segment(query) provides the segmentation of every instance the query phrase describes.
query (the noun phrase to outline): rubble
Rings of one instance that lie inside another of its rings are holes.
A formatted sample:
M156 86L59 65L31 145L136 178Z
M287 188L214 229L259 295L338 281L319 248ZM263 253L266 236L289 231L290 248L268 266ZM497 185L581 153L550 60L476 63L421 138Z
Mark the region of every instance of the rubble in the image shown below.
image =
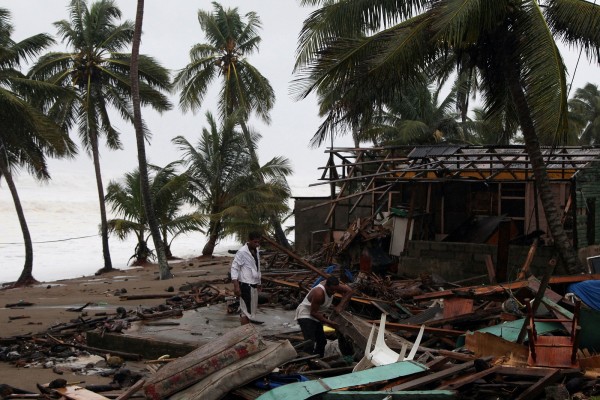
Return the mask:
M600 279L596 274L534 278L524 267L521 281L495 283L493 274L485 275L491 283L468 286L469 281L449 282L435 275L423 273L416 278L401 277L386 271L377 271L365 264L357 268L332 268L335 261L353 246L353 241L380 238L380 232L366 221L351 226L347 238L308 257L302 257L273 243L263 255L264 264L262 302L264 306L293 311L307 291L320 279L335 274L352 286L355 292L346 312L331 317L340 327L329 335L329 343L324 359L299 352L304 340L298 328L282 329L274 334L258 334L253 324L234 329L204 345L137 337L128 334L132 324L155 326L177 326L183 314L221 305L224 313L235 313L232 293L207 280L189 283L171 292L150 294L118 293L120 300L164 299L164 303L152 307L118 308L115 313L87 316L87 304L70 310L80 314L70 322L57 324L40 333L0 339L0 360L21 367L34 365L53 370L58 375L67 370L69 361L95 356L96 361L74 367L82 374L97 373L115 377L110 385L85 385L66 382L64 386L40 385L40 394L26 393L8 385L0 386L1 398L62 398L95 399L135 397L185 399L201 398L288 399L319 395L321 399L346 398L369 399L373 398L508 399L556 398L565 395L588 398L600 392L597 377L600 372L600 339L578 334L600 326L600 313L575 298L565 296L568 284ZM370 349L377 340L398 357L397 363L373 365ZM129 363L143 363L134 371L127 369ZM362 364L363 371L354 370L360 360L371 360ZM374 339L382 326L384 330L380 339ZM539 299L537 310L532 299ZM218 284L229 282L224 277Z

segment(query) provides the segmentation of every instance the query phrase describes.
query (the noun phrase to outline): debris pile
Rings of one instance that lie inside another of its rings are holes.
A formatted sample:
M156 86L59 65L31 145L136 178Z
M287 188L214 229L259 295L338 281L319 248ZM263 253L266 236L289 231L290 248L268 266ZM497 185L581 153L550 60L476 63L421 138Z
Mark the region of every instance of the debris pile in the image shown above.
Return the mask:
M68 310L80 314L70 322L55 325L40 333L0 339L0 359L17 367L36 366L51 369L58 375L76 367L81 374L95 373L113 377L113 382L105 386L72 384L60 378L39 387L40 394L28 393L7 385L0 385L1 398L61 398L95 399L141 397L152 399L302 399L309 398L334 399L344 395L360 399L385 398L442 398L481 399L588 398L599 394L600 340L594 333L600 326L600 311L588 304L585 292L577 290L577 284L600 281L598 275L552 276L546 280L530 276L517 281L468 286L429 274L422 274L410 279L366 268L341 268L334 263L350 246L352 239L366 234L358 225L352 227L342 245L326 246L319 254L304 258L274 244L263 259L266 265L260 302L273 313L294 310L312 286L329 275L336 275L353 287L354 294L346 311L329 316L337 325L337 329L327 331L328 341L325 357L303 353L304 337L293 321L277 332L264 333L264 325L247 325L230 329L206 343L172 343L129 335L133 323L151 326L176 326L186 314L219 307L223 314L236 312L235 298L230 290L218 287L229 280L195 282L155 295L118 294L122 300L164 299L164 303L154 307L118 308L115 313L88 314L86 305ZM366 235L378 238L378 230L369 228ZM93 359L82 366L74 361Z

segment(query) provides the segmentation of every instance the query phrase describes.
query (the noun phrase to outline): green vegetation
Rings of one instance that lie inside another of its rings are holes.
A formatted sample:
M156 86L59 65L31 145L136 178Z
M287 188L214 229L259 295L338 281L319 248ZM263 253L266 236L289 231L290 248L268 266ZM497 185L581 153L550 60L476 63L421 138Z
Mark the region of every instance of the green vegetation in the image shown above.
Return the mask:
M89 10L85 0L72 0L69 6L70 20L63 20L55 23L59 36L72 50L67 52L52 52L44 55L35 63L30 72L31 77L73 90L75 95L56 102L49 111L49 115L58 121L66 129L76 128L85 150L92 155L96 177L101 219L101 231L104 261L103 271L113 270L108 243L108 229L99 153L99 142L101 137L105 137L107 146L111 149L121 149L120 134L114 127L109 115L109 109L114 108L121 117L131 122L133 118L131 101L130 54L121 52L130 45L133 35L133 26L132 22L116 23L121 17L121 12L112 0L102 0L93 3ZM169 72L149 56L140 56L139 66L140 86L140 95L144 102L160 112L168 110L172 107L166 96L160 92L170 89Z
M156 217L159 222L162 240L165 244L166 256L172 258L170 247L171 242L177 235L200 230L203 218L197 213L187 213L183 212L193 200L189 191L187 174L176 174L176 163L172 163L163 168L150 165L148 169L152 172L149 177L150 191ZM148 247L148 240L150 233L142 198L140 175L139 169L126 174L121 182L111 181L107 188L106 201L116 215L122 217L108 220L109 231L117 235L119 239L124 240L129 234L134 234L138 240L133 257L135 265L144 265L153 254Z
M23 235L25 250L25 260L22 272L16 283L19 287L35 282L32 274L33 268L33 246L29 230L14 179L20 168L24 168L36 178L40 180L47 180L51 178L47 166L47 157L66 157L75 155L75 146L59 125L45 115L42 108L33 104L44 105L60 96L67 95L61 90L46 83L27 79L20 69L23 62L43 51L54 42L52 38L43 34L36 35L15 43L12 37L13 27L10 21L10 11L0 8L0 177L6 181L14 203Z
M170 72L149 55L139 55L144 1L138 0L136 24L121 20L121 12L113 0L92 1L71 0L68 4L69 19L56 22L57 36L68 50L40 55L56 40L43 33L19 42L13 42L9 11L0 8L0 178L4 178L14 200L25 242L26 262L19 283L32 282L33 247L12 176L22 167L41 180L49 178L45 157L74 156L76 147L66 134L75 129L85 150L93 158L100 209L104 264L101 271L113 270L108 243L109 231L121 238L133 233L139 238L135 258L141 264L151 254L147 247L148 233L156 225L155 248L165 254L164 264L159 258L162 279L167 278L171 241L179 234L200 229L209 237L201 252L211 255L218 241L230 234L243 239L250 230L271 228L279 243L288 244L280 222L286 214L290 190L285 179L292 171L286 158L276 157L262 165L257 157L259 135L248 126L252 116L269 124L276 96L268 80L247 58L259 50L261 22L256 12L241 14L237 8L227 9L213 1L212 11L198 10L198 20L204 39L190 49L188 64L176 71L173 83ZM555 40L583 49L590 60L600 62L600 7L589 2L485 0L398 1L302 0L305 5L319 7L308 17L300 33L293 88L299 99L316 93L323 122L311 140L317 146L333 135L351 134L356 145L369 141L377 145L441 143L506 144L523 141L532 160L536 181L553 237L571 272L578 272L575 255L562 228L541 157L540 145L568 144L597 145L600 138L599 95L597 85L591 83L575 91L570 101L564 64ZM178 132L172 143L183 153L183 160L161 167L149 166L145 156L145 143L153 139L141 116L142 105L163 113L172 108L168 95L175 88L183 112L216 109L216 116L206 113L207 125L194 145L187 139L192 132ZM113 115L135 125L139 165L138 170L127 174L122 183L110 182L105 197L100 162L101 141L112 151L123 147ZM205 98L212 85L219 89L216 105ZM119 217L108 221L105 202L110 204ZM21 72L22 64L32 61L28 75ZM470 109L476 95L480 108Z
M575 253L564 231L550 187L540 149L540 140L550 140L554 143L564 143L568 132L567 88L565 67L554 38L585 49L590 59L598 62L600 7L588 2L544 1L543 7L536 1L501 0L492 2L477 0L410 1L401 3L388 0L354 1L304 0L304 4L321 6L305 22L301 33L296 67L299 74L298 93L302 98L314 91L320 94L336 90L338 104L351 104L359 93L366 93L371 100L371 107L380 107L406 95L405 88L429 75L445 80L453 73L466 89L459 92L458 109L463 112L468 93L475 88L482 96L486 118L517 121L531 160L540 198L557 248L570 273L581 272ZM345 122L351 125L366 113L363 107L339 114L340 121L332 121L331 127Z
M212 255L217 242L226 235L235 234L243 241L249 232L264 226L271 215L282 215L288 211L286 202L291 194L285 178L291 171L287 159L275 158L261 167L257 167L252 161L251 152L243 135L235 129L238 124L238 114L233 114L223 120L220 126L211 114L206 113L209 128L204 128L200 139L195 147L183 137L177 137L172 140L183 153L183 164L187 167L186 172L189 177L191 189L197 200L199 210L207 216L206 233L209 238L202 251L202 255ZM253 150L259 137L253 133L251 145Z

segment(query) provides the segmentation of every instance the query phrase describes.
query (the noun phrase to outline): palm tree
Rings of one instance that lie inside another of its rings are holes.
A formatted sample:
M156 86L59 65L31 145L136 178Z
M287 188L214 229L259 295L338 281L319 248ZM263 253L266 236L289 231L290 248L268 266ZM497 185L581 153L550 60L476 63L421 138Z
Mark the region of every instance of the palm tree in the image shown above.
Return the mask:
M517 121L506 117L506 113L497 113L489 116L483 108L477 107L472 110L473 117L466 120L461 126L470 138L472 143L482 145L509 145L515 142L522 142L522 138L519 134L519 127Z
M582 88L578 88L575 92L573 98L569 100L569 108L571 119L574 122L578 132L579 143L583 145L595 145L600 144L600 92L597 84L588 83Z
M38 180L49 180L50 176L46 162L46 156L71 156L75 154L75 146L63 130L49 118L38 108L33 106L30 99L43 103L64 94L56 88L43 82L29 80L20 70L21 62L38 54L54 42L52 38L45 34L38 34L16 43L12 38L13 27L10 21L10 14L8 10L0 8L0 179L4 178L11 193L23 235L25 250L25 260L22 272L15 284L17 286L23 286L36 282L33 276L33 245L26 219L13 176L21 168L25 168Z
M348 85L347 77L354 78L351 84L360 88L378 87L380 102L396 96L402 86L417 78L421 70L443 55L454 62L459 73L469 74L477 70L486 111L492 113L506 111L512 102L514 114L508 115L517 119L521 128L543 206L555 244L568 270L573 273L583 271L565 232L553 197L540 148L540 137L544 135L559 138L567 132L567 90L565 67L555 41L555 36L571 45L583 47L591 59L598 60L600 7L586 1L550 0L540 2L533 0L518 1L512 0L489 1L468 0L415 1L399 3L394 1L374 0L363 2L316 0L305 0L304 4L320 4L324 6L311 15L302 29L297 64L297 71L303 71L307 79L302 94L306 95L334 77L337 82ZM358 38L353 32L364 32L364 38ZM356 79L356 70L362 71L360 79Z
M114 232L120 240L125 240L129 234L134 233L137 238L137 243L133 257L135 265L144 265L150 255L150 251L147 245L147 233L148 235L146 216L143 206L143 201L141 195L141 190L140 175L138 169L132 173L127 173L124 178L122 183L111 181L107 187L105 201L111 208L112 212L121 217L108 220L109 233Z
M56 21L59 37L71 47L71 51L49 53L40 58L30 71L31 76L60 86L72 88L76 94L74 98L56 103L50 111L68 129L76 125L83 146L93 157L101 219L101 229L104 266L99 272L105 272L113 269L108 244L108 230L99 152L100 137L105 136L107 147L114 150L122 147L119 138L120 133L113 127L108 109L113 108L127 121L133 121L131 82L130 76L131 54L119 52L125 50L131 43L134 31L133 24L129 21L118 23L122 13L112 0L98 0L88 9L86 0L72 0L69 5L70 20ZM143 104L149 105L160 112L168 110L172 107L166 96L160 92L170 89L169 72L149 56L139 56L140 97Z
M238 124L238 115L234 114L225 119L220 128L211 113L206 113L209 128L204 128L200 139L195 147L182 136L175 137L173 141L183 153L183 161L193 189L198 200L198 207L207 218L206 232L208 240L202 251L202 255L212 255L217 242L224 236L235 233L241 236L264 223L265 219L285 212L289 191L284 177L291 172L287 160L280 158L275 158L261 168L252 168L251 156L244 136L234 129ZM251 141L253 146L258 138L254 133Z
M133 121L136 134L136 144L138 152L138 163L141 176L141 190L148 222L155 246L158 258L159 268L159 276L161 280L168 279L172 276L168 265L166 244L162 241L158 224L155 214L149 187L147 161L145 149L145 136L144 127L141 114L141 106L139 72L140 63L139 50L141 39L143 22L144 0L138 0L137 5L132 50L131 68L130 72L131 76L132 101L133 107Z
M252 113L268 124L270 120L269 113L274 104L275 94L267 79L245 58L257 50L262 38L256 33L261 26L259 17L253 12L246 13L242 19L237 8L225 9L218 3L213 2L214 13L199 10L198 15L200 26L208 41L194 45L190 51L190 62L175 76L175 86L181 90L180 107L185 111L196 111L200 109L205 95L211 83L220 76L223 84L219 93L218 106L220 117L225 118L237 112L248 149L251 148L251 135L246 124ZM272 222L277 235L277 240L284 245L289 246L279 221L273 218ZM259 166L258 155L253 147L250 153L252 164Z
M175 173L175 167L178 163L172 163L163 168L150 165L149 168L152 172L149 178L150 193L161 234L161 239L165 245L165 251L168 258L173 258L170 249L170 244L177 235L200 230L202 220L196 213L182 213L182 209L193 200L189 192L187 175L179 175ZM150 233L141 188L141 175L138 168L134 171L126 174L121 182L111 181L107 188L106 201L114 213L121 217L108 220L109 232L114 232L120 240L124 240L132 233L136 235L137 243L133 257L135 265L144 265L152 254L147 243Z
M375 143L383 145L409 145L439 142L454 143L464 143L469 141L457 119L460 115L455 111L456 99L456 90L451 90L440 102L440 92L444 87L431 79L427 79L422 82L416 82L405 87L399 98L384 105L382 111L374 117L370 125L366 128L365 135L371 137Z

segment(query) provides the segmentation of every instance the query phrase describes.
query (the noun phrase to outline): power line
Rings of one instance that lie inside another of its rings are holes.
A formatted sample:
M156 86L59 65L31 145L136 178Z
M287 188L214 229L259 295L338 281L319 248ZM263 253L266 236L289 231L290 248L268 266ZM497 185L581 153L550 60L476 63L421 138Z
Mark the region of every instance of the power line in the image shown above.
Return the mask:
M579 53L575 67L569 87L567 95L567 97L569 96L571 91L574 80L580 61L582 55L583 47L581 47ZM593 5L596 5L597 0L594 0Z
M52 243L59 242L82 239L87 238L99 236L99 234L94 234L96 235L90 235L77 237L61 239L55 240L41 241L31 242L34 244ZM21 245L24 243L22 242L9 242L5 243L0 243L0 245Z

